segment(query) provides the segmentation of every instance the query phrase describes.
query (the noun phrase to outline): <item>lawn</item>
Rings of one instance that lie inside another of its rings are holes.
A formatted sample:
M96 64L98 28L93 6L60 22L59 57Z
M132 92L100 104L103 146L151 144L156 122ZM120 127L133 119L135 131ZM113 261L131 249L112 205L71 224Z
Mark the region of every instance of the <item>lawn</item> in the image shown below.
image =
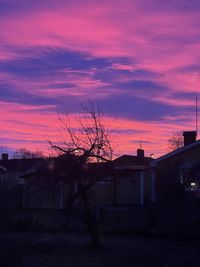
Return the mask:
M6 233L0 235L0 266L3 267L86 267L139 267L143 266L154 267L200 267L200 256L199 249L200 241L196 240L177 240L166 238L145 237L130 235L106 235L102 236L102 248L97 251L91 250L88 246L88 235L79 233L55 233L51 234L47 233Z

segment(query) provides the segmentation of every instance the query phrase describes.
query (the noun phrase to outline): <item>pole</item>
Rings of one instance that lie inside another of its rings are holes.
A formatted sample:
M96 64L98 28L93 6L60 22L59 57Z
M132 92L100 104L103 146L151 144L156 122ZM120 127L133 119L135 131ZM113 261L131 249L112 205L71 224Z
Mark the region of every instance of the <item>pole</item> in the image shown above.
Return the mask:
M196 133L198 136L198 99L196 96Z
M139 177L140 181L140 204L143 208L144 202L144 172L142 171L140 171L140 179Z

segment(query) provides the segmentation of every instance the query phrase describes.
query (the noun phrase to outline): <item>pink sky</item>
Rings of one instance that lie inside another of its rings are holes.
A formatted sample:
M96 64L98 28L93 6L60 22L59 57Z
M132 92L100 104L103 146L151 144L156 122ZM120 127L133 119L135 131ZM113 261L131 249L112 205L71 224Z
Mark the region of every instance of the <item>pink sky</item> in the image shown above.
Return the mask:
M42 150L48 152L47 136L52 138L58 134L57 113L67 106L67 112L73 116L81 111L79 103L92 99L100 105L102 111L109 120L115 118L113 128L117 129L113 139L113 145L117 154L135 154L141 138L147 157L152 153L157 157L167 152L167 141L173 132L185 130L195 130L195 97L199 97L200 72L199 68L200 46L200 3L195 0L160 1L156 0L114 1L63 1L1 0L0 23L1 28L0 37L0 91L1 129L0 140L3 152L7 150L12 151L21 147L33 150Z

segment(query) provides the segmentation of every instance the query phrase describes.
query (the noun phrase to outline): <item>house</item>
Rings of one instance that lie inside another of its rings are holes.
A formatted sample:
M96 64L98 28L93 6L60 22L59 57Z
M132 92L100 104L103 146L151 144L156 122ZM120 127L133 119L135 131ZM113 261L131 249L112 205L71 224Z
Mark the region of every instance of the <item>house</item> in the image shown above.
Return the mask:
M0 184L3 178L4 173L7 171L6 168L1 165L0 166Z
M57 158L52 158L44 159L34 168L27 169L26 173L21 176L21 179L24 179L23 207L26 208L63 209L70 190L71 186L70 186L72 174L76 174L76 169L74 165L74 161L68 158L59 157Z
M1 177L2 183L10 186L8 187L16 190L17 194L11 193L19 200L13 201L18 207L29 208L46 208L63 209L72 194L78 191L78 187L81 183L79 181L80 177L80 167L77 159L70 156L64 155L56 158L40 159L9 159L4 156L0 163L3 173ZM137 156L129 155L123 155L108 163L86 163L81 171L84 175L84 184L90 185L87 192L91 206L118 206L137 205L142 206L147 202L152 202L152 184L150 172L150 167L151 157L145 157L143 149L137 149ZM76 206L81 206L80 198L74 202Z
M0 189L1 193L0 202L0 206L4 205L5 206L21 208L23 205L23 187L24 181L21 177L21 175L25 174L27 170L28 169L32 168L38 164L41 160L42 159L10 159L8 158L8 154L4 153L2 154L2 158L0 161Z
M90 189L99 181L109 176L109 164L105 163L88 163L83 165L85 166L80 165L80 162L77 156L68 155L64 155L54 158L50 158L43 160L43 162L34 169L33 168L27 171L22 177L24 180L24 208L45 208L64 209L70 200L70 199L80 188L78 187L88 187L87 192L92 191L88 189ZM80 206L80 198L76 198L73 204L76 206ZM89 192L89 199L95 206L95 200ZM102 198L104 198L102 191Z
M115 196L117 205L123 204L128 205L128 204L144 206L145 202L151 202L152 189L151 186L151 178L149 170L150 170L150 163L153 159L150 157L145 157L144 150L140 148L137 151L137 156L128 155L124 155L114 160L113 165L115 173L116 181L115 189L116 189Z
M184 196L192 196L192 198L200 198L200 140L196 140L196 131L186 131L183 133L184 139L184 146L162 156L158 158L151 162L152 171L151 169L152 179L154 181L155 195L155 201L160 202L170 203L173 205L183 200Z
M91 184L87 192L89 201L92 206L140 205L143 206L145 202L151 202L152 200L151 176L149 171L152 158L144 156L144 150L138 148L136 156L128 155L124 155L116 159L112 162L106 163L86 163L82 172L84 171L84 184ZM22 176L25 181L24 186L24 207L29 208L55 208L64 209L71 193L72 195L77 191L80 184L78 181L80 175L77 160L63 155L62 157L47 159L42 162L36 169L32 169ZM74 202L76 206L81 206L80 198Z
M105 176L96 183L92 188L90 193L91 195L92 203L96 203L96 205L103 206L139 206L143 206L147 202L151 202L152 194L150 170L150 163L153 159L150 157L145 157L143 149L137 149L137 156L129 155L123 155L115 159L111 164L111 171L109 176Z

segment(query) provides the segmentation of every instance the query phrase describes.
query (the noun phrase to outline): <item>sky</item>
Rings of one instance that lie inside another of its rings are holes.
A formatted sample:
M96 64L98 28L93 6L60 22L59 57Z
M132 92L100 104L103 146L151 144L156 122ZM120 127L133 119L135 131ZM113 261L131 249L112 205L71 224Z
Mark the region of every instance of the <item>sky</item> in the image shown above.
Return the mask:
M153 153L155 157L165 154L168 150L167 140L174 132L186 130L195 130L195 98L200 96L200 0L105 0L100 1L80 0L0 0L0 99L1 125L0 138L1 152L12 151L24 147L32 151L41 150L48 154L48 146L47 139L52 139L59 135L58 115L67 112L73 119L81 112L80 103L86 103L89 98L99 105L104 116L112 125L115 130L113 137L113 147L117 155L124 154L135 154L141 143L147 157Z

